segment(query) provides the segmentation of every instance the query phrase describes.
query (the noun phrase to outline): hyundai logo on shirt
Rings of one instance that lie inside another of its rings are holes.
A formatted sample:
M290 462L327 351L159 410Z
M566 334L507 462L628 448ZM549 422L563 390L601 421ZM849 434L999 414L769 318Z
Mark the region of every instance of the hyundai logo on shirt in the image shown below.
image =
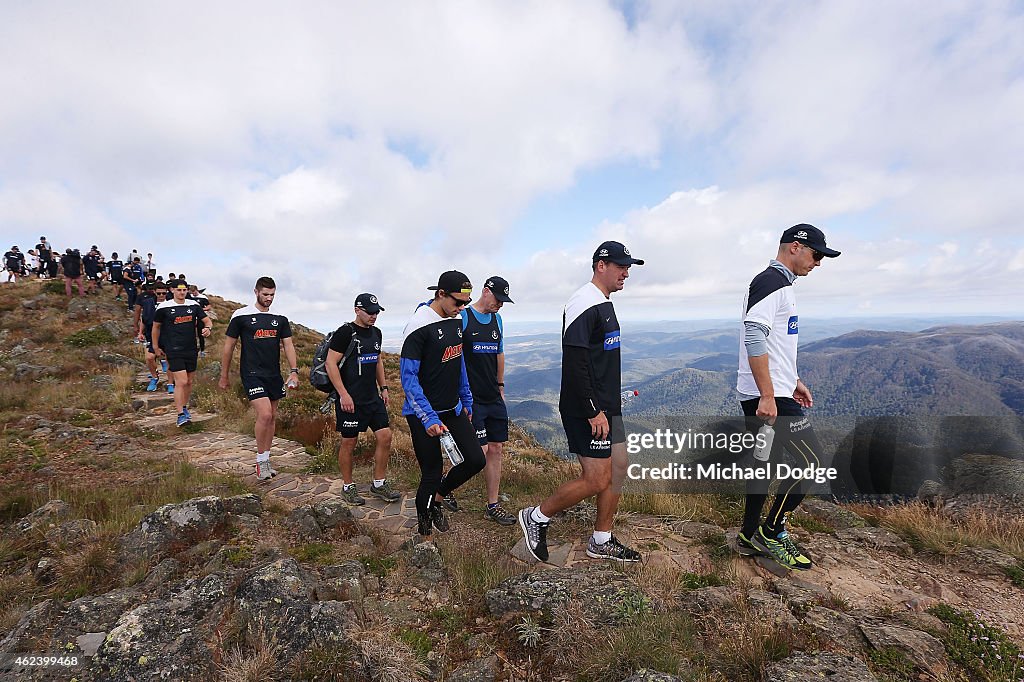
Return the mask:
M370 354L362 354L358 356L358 360L360 364L369 364L378 362L379 353L374 353Z
M606 333L604 340L604 350L608 351L620 348L620 330Z
M788 325L788 334L798 334L798 316L794 315L789 318Z
M476 342L472 344L472 351L475 353L494 354L498 353L498 343Z

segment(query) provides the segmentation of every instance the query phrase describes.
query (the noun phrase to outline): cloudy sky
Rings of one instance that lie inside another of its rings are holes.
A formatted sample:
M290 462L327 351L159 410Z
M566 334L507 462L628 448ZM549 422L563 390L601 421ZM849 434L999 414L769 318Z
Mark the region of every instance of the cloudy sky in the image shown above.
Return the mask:
M1015 2L487 2L0 3L0 231L27 249L44 233L58 246L155 253L161 271L175 270L229 298L249 303L254 277L267 273L278 279L280 312L323 330L351 317L355 293L377 292L393 325L403 322L441 270L466 271L477 286L491 273L508 277L516 304L505 309L506 320L557 320L567 295L589 278L590 255L602 239L617 238L648 265L636 268L615 305L626 320L736 317L746 285L774 253L781 230L800 221L819 225L843 255L799 282L802 313L830 316L936 313L1021 315L1024 272L1024 9Z

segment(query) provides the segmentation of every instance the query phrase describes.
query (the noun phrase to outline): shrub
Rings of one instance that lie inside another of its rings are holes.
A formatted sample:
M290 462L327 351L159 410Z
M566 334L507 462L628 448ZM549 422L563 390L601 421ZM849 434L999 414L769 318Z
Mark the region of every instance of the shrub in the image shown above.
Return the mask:
M97 326L90 328L81 330L70 335L64 339L64 344L80 348L116 343L118 341L108 329L102 326Z

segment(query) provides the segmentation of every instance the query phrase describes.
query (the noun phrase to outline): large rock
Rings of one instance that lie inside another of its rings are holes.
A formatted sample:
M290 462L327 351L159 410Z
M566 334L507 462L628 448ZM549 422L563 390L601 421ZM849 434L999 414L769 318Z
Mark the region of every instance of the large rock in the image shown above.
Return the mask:
M683 678L670 674L643 669L636 672L621 682L686 682Z
M353 520L353 516L347 505L340 500L328 500L296 507L290 513L286 522L302 539L309 540L320 539L325 532Z
M816 497L806 497L794 513L796 516L805 515L836 530L860 527L864 527L868 525L863 518L852 511L826 500Z
M59 522L69 518L72 512L71 506L58 499L52 499L43 505L18 521L14 526L22 534L32 531L45 532L49 529L57 526Z
M943 677L947 671L947 663L943 644L933 636L921 631L894 625L874 625L862 624L860 629L873 648L881 650L891 648L902 652L917 668L938 678Z
M491 613L496 616L542 611L549 614L558 610L569 601L577 601L584 604L597 623L615 623L634 610L636 605L645 602L646 598L636 584L623 573L604 567L575 567L566 569L556 569L510 577L486 593L486 603Z
M498 660L496 656L492 655L464 664L450 674L447 678L448 682L495 682L498 671Z
M970 454L953 460L943 471L949 496L966 495L978 495L1019 496L1024 493L1024 461L991 455Z
M44 535L48 544L52 546L66 546L78 543L93 535L97 527L97 523L89 519L74 519L60 523L60 524L47 530Z
M878 682L877 678L873 675L863 661L848 655L825 652L815 653L800 652L780 661L772 663L767 667L764 678L765 682L807 682L813 680L827 680L831 682Z
M224 577L214 574L201 579L188 579L169 599L147 602L123 614L111 630L95 656L100 678L117 682L133 682L143 680L165 680L202 681L216 678L213 658L206 642L211 640L215 629L223 617L230 585Z
M127 553L151 556L164 552L173 542L192 542L207 537L228 521L223 500L215 495L187 500L181 503L164 505L142 519L138 527L122 539L122 549Z
M847 542L859 542L880 551L888 552L907 557L913 554L913 548L894 533L886 529L877 527L864 527L862 528L852 528L841 530L836 533L838 538Z
M97 356L100 361L116 366L120 366L140 369L145 367L144 363L138 360L118 353L107 351L103 351Z
M74 320L82 320L97 319L102 317L119 318L124 316L124 306L109 300L104 296L99 297L72 297L68 303L67 318Z
M865 639L861 633L856 620L848 614L819 606L813 606L804 613L803 624L823 642L829 641L834 642L845 651L857 651L863 649L865 645Z

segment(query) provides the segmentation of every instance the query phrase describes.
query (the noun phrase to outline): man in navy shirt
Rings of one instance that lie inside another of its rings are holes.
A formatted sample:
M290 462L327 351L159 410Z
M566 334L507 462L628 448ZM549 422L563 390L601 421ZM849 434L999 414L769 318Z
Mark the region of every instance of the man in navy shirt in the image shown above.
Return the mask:
M255 472L258 481L265 481L278 473L270 465L270 452L275 431L278 401L285 396L285 387L296 388L298 384L297 358L287 317L271 313L270 309L276 294L276 284L271 277L260 277L254 286L255 304L236 310L229 321L222 353L219 385L222 390L228 390L231 360L236 343L241 342L239 372L251 406L256 414L255 435L257 448ZM286 383L280 373L280 354L282 347L291 368Z
M157 306L152 328L152 344L157 358L166 355L168 363L168 375L174 379L175 388L174 399L177 410L177 427L191 422L191 415L188 408L197 362L198 351L195 328L197 319L203 320L204 326L202 334L209 337L212 327L212 321L197 303L186 298L188 287L184 280L174 280L170 284L174 298Z
M436 291L434 299L419 306L404 329L400 364L405 400L402 411L408 422L416 457L421 469L421 478L416 497L418 528L420 535L431 535L432 527L443 533L449 529L449 523L441 507L444 498L484 468L485 458L471 422L473 399L463 358L463 331L458 312L471 302L472 286L467 276L456 270L441 274L437 285L428 288ZM464 459L442 478L443 458L440 437L447 432L451 434Z
M503 323L499 311L504 303L512 303L509 293L509 283L503 278L494 275L486 280L479 299L461 312L464 336L464 357L473 397L473 423L481 446L485 448L486 460L484 475L486 483L487 505L485 517L502 525L514 525L517 519L502 507L498 499L503 455L503 445L508 439L508 415L504 398L505 356L503 346Z
M640 561L640 554L622 544L611 532L628 464L621 410L620 329L610 297L611 293L622 290L631 265L643 265L644 261L632 257L628 249L620 242L608 241L601 244L593 255L593 278L574 293L564 308L562 334L562 373L559 409L570 452L578 456L582 469L582 477L563 484L538 506L520 510L519 519L529 552L539 561L548 561L546 534L550 517L593 495L597 495L597 516L595 529L587 548L587 556L624 562Z

